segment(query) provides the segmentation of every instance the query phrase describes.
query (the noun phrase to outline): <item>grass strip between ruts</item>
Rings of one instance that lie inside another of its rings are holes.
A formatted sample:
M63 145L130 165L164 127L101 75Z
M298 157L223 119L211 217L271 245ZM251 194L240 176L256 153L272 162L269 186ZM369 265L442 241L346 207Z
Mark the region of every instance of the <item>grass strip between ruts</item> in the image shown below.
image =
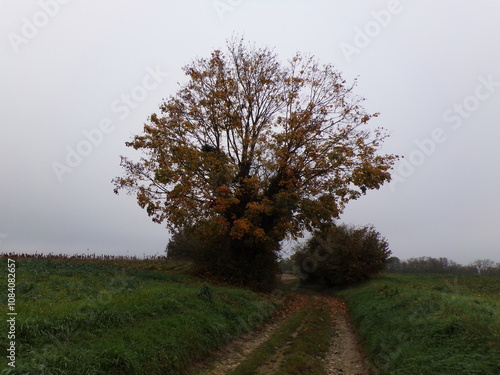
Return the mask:
M280 375L299 375L303 374L316 375L326 375L322 362L325 357L329 347L333 333L333 327L330 314L326 307L313 310L306 323L292 342L290 346L285 352L285 358L278 373Z
M325 374L321 361L328 349L332 335L333 329L329 311L323 306L315 306L312 308L306 308L301 310L290 318L287 322L274 333L269 340L264 343L259 347L243 362L230 374L235 375L244 375L255 374L258 368L269 361L277 354L278 350L289 343L284 352L284 358L278 371L279 375L300 374L322 375ZM300 329L292 340L292 334L298 330Z
M250 375L256 373L256 369L269 360L276 354L278 348L282 347L286 343L288 339L296 330L310 312L311 308L304 308L291 317L284 325L277 329L269 339L257 348L254 352L249 355L247 359L238 365L230 374L233 375Z

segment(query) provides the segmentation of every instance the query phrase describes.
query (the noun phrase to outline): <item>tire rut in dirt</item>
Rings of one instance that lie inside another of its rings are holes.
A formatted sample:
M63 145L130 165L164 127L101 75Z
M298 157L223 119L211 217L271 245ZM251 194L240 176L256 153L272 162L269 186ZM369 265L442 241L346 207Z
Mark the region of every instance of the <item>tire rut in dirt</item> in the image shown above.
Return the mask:
M285 352L290 346L293 340L297 337L298 333L302 330L312 312L309 312L304 318L294 332L290 336L281 348L278 348L276 353L269 361L258 368L256 373L260 375L273 375L277 373L281 364L282 364L285 359Z
M293 295L288 298L278 313L274 316L272 320L264 323L256 329L236 339L224 347L214 354L215 360L213 358L197 364L186 373L196 375L225 375L231 373L240 363L244 361L258 348L270 339L273 334L289 321L288 320L307 305L309 300L305 296Z
M334 333L331 345L324 366L327 375L376 375L376 372L369 362L363 351L350 319L345 301L339 298L329 296L325 298L330 307L334 329Z

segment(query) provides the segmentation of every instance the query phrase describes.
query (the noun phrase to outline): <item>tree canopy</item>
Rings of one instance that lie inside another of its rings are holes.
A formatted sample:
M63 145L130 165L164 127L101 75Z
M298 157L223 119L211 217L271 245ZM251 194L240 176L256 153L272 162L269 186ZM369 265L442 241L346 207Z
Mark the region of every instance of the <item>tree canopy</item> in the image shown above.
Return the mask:
M281 240L288 236L296 238L304 232L332 224L350 200L357 199L369 189L377 189L391 177L389 171L398 156L377 154L387 134L380 128L370 129L369 121L378 114L368 114L361 104L364 99L352 93L356 83L348 84L331 64L321 65L315 58L298 53L284 64L269 47L258 48L241 40L228 40L226 51L214 50L209 58L197 58L183 68L189 80L159 106L161 113L151 115L142 132L125 145L143 152L143 156L137 163L123 156L121 162L125 175L114 179L115 193L122 188L136 195L138 203L158 224L165 221L170 229L178 230L184 227L202 228L209 237L215 234L227 237L232 253L245 254L247 263L262 249L277 251Z

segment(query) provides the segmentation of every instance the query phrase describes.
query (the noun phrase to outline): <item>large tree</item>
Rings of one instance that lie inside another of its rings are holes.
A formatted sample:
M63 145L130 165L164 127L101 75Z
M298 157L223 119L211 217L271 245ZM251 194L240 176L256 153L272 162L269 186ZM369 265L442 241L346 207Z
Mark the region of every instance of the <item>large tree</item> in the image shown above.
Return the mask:
M348 201L358 198L369 189L377 189L391 177L389 171L397 156L377 154L386 135L381 128L370 129L368 121L379 114L368 114L361 105L363 99L353 93L354 83L349 85L331 65L320 65L316 59L298 53L286 63L282 63L270 48L260 48L232 38L227 44L227 51L215 50L209 58L197 58L183 68L188 80L176 93L160 105L161 114L151 114L142 134L137 135L126 145L144 153L137 163L122 156L121 162L125 175L114 179L115 190L124 189L136 195L138 203L158 223L165 221L170 229L195 228L198 236L221 239L211 257L220 258L218 273L232 272L236 269L244 269L249 281L257 281L251 270L262 266L262 260L273 262L281 240L331 224L340 214ZM221 264L230 264L231 268L221 269Z

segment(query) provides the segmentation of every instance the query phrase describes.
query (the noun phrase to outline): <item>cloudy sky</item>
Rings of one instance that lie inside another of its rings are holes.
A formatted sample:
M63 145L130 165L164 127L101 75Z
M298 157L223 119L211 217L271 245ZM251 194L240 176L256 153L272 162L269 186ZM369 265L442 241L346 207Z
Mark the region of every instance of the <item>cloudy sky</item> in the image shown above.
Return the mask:
M130 195L113 195L111 179L120 174L119 155L138 157L123 144L140 131L149 114L156 112L161 99L175 93L177 83L186 81L181 68L195 57L205 57L236 33L257 44L271 46L285 60L299 50L315 55L321 62L335 64L349 82L358 77L356 93L366 98L367 111L382 113L372 124L385 127L391 134L382 151L406 156L395 168L392 182L350 204L342 217L343 222L362 225L372 223L389 241L393 254L403 259L419 256L447 257L463 264L485 257L500 262L499 146L500 130L500 2L493 0L402 1L290 0L210 0L188 1L158 0L51 0L27 1L3 0L0 6L0 125L0 251L82 253L145 255L162 254L170 236L163 226L153 223Z

